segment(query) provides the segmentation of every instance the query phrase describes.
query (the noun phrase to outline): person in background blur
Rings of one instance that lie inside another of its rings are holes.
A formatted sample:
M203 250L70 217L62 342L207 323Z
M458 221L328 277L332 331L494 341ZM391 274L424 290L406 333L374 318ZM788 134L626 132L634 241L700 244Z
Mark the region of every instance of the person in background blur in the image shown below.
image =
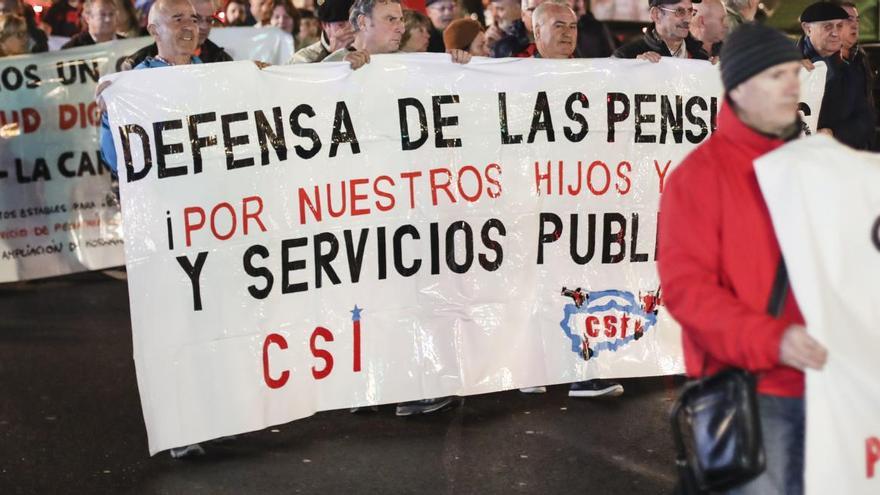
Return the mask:
M116 33L119 37L126 38L132 38L149 35L145 27L142 26L140 18L131 0L114 0L117 6L117 18Z
M224 24L227 26L246 26L248 3L244 0L226 0L223 8L224 16Z
M42 17L42 21L49 29L49 34L55 36L68 37L72 37L80 32L81 20L81 5L79 0L53 0L52 4Z
M449 24L443 33L443 37L446 50L458 49L466 51L473 56L480 56L487 57L489 54L486 37L479 22L471 19L457 19Z
M37 26L35 19L35 14L33 9L29 4L25 4L20 0L0 0L0 13L7 14L14 14L20 16L25 20L27 32L29 37L27 41L27 53L38 53L48 51L48 38L45 32Z
M250 0L250 14L255 23L251 24L256 27L265 27L270 26L271 19L274 7L274 0Z
M401 39L400 52L427 52L430 38L431 21L427 16L417 11L411 10L404 10L404 19L405 31Z
M27 47L28 35L26 21L22 16L15 14L10 14L0 13L0 57L4 57L25 54L27 53Z
M296 47L307 46L319 41L321 34L321 27L319 22L313 11L309 10L298 10L300 15L299 30L296 42Z
M317 16L321 23L322 33L319 41L298 50L291 59L290 63L311 63L320 62L330 54L344 47L348 47L353 43L355 36L354 28L349 20L349 12L354 0L324 0L317 9Z
M520 0L491 0L490 6L493 13L492 19L492 23L488 28L485 33L488 45L490 49L501 39L508 35L513 33L514 25L521 17L521 5Z
M694 5L695 13L690 25L690 30L691 34L694 38L702 43L703 49L713 57L719 56L723 40L727 35L727 16L721 0L705 0Z
M443 53L445 50L445 46L443 42L442 32L452 21L458 17L458 12L455 0L426 0L426 7L427 15L430 19L433 27L430 31L429 52Z
M116 32L118 10L114 0L86 0L83 6L82 16L86 24L86 29L71 38L61 49L73 48L111 41L119 38Z
M299 13L293 5L290 0L274 0L272 14L270 20L270 25L278 28L294 37L297 36L299 29Z

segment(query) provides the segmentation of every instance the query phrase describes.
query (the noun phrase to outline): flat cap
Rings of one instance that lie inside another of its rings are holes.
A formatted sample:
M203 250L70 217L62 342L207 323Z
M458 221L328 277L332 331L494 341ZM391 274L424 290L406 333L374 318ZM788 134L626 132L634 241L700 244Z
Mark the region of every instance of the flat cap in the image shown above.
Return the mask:
M349 12L355 0L317 0L317 16L320 21L329 23L347 21L349 20Z
M800 22L817 22L833 20L845 20L849 18L849 14L841 7L835 4L827 2L816 2L806 7L800 17Z

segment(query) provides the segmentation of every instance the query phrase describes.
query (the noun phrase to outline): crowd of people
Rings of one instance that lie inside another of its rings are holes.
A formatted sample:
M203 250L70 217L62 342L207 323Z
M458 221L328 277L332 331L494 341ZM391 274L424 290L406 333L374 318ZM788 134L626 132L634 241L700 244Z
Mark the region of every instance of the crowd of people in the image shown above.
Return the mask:
M734 366L758 373L761 414L767 433L768 472L737 493L800 493L803 468L803 369L822 367L828 356L824 348L807 334L796 300L789 292L780 316L766 314L766 296L779 271L780 251L752 169L752 160L801 134L799 74L823 61L827 68L825 91L816 129L855 149L871 150L875 147L874 72L859 44L859 11L851 2L817 2L807 7L800 16L802 34L798 41L756 22L756 0L647 0L652 23L639 38L622 43L577 0L493 0L480 2L445 0L329 0L301 0L296 6L289 0L227 0L221 9L209 0L157 0L136 5L122 0L58 0L42 18L45 31L36 23L34 11L20 0L0 0L0 55L46 51L46 33L71 37L66 47L89 45L147 32L156 42L130 57L125 67L135 70L185 64L230 61L228 53L207 39L211 28L221 23L230 26L276 26L296 37L298 49L291 64L348 61L354 70L369 64L371 55L401 52L446 52L454 62L466 64L475 56L563 59L598 57L641 59L657 64L667 57L720 62L725 99L718 121L718 130L673 172L663 195L659 242L659 269L668 309L682 325L687 369L692 377ZM623 394L621 384L604 379L571 384L571 397ZM453 399L437 398L399 405L399 415L439 411ZM115 154L105 117L101 144L105 160L115 170ZM199 446L173 450L175 456L200 451ZM522 391L543 392L543 386Z

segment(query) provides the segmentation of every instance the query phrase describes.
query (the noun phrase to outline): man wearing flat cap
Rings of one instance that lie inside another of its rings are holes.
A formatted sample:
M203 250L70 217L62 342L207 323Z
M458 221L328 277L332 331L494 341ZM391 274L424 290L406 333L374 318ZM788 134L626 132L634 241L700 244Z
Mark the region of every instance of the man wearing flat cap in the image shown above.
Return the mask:
M818 125L820 131L829 132L839 141L857 149L872 149L874 142L875 117L868 96L867 79L857 69L841 57L842 41L842 30L849 21L849 13L838 5L825 2L818 2L806 7L800 18L804 34L798 44L804 57L814 63L821 61L827 65L826 83L822 105L819 112Z
M355 0L317 0L317 15L322 27L322 33L319 41L297 51L293 56L290 63L311 63L320 62L333 52L350 46L354 40L355 32L349 20L349 12Z
M659 62L661 57L691 58L696 59L709 60L709 55L702 47L701 43L690 35L690 23L694 15L693 1L689 0L649 0L650 14L653 23L642 37L617 49L614 53L613 57L631 59L635 58Z
M807 333L794 293L784 290L776 305L770 298L777 280L787 287L779 244L754 171L754 160L800 135L799 117L801 54L793 42L780 32L760 24L750 23L738 27L725 41L720 56L721 76L726 98L719 112L717 130L702 144L688 155L667 179L661 199L658 239L658 269L667 308L681 326L686 369L690 377L710 375L735 366L757 375L758 404L767 468L759 477L727 492L739 495L799 495L803 494L805 409L803 369L822 369L827 359L827 349Z

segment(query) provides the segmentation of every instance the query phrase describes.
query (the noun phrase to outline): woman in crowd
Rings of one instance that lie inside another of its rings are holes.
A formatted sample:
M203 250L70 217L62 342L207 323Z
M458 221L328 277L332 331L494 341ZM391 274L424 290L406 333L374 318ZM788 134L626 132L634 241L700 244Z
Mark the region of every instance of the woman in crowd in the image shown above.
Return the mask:
M247 21L248 3L244 0L226 0L226 1L223 7L224 19L224 24L227 26L245 26Z
M149 35L142 23L139 16L131 0L115 0L117 7L117 23L116 34L123 38L134 38Z
M411 10L404 10L404 17L405 31L401 39L400 48L400 52L427 52L429 42L430 38L431 22L427 16L417 11Z
M274 0L272 14L270 21L271 26L278 27L283 31L290 34L296 38L299 30L299 14L290 0Z
M447 52L453 49L458 49L463 50L469 53L473 56L489 56L489 52L486 37L480 23L471 19L457 19L450 23L443 33L444 44Z
M15 14L0 14L0 57L19 55L27 53L28 32L26 23L23 17Z

